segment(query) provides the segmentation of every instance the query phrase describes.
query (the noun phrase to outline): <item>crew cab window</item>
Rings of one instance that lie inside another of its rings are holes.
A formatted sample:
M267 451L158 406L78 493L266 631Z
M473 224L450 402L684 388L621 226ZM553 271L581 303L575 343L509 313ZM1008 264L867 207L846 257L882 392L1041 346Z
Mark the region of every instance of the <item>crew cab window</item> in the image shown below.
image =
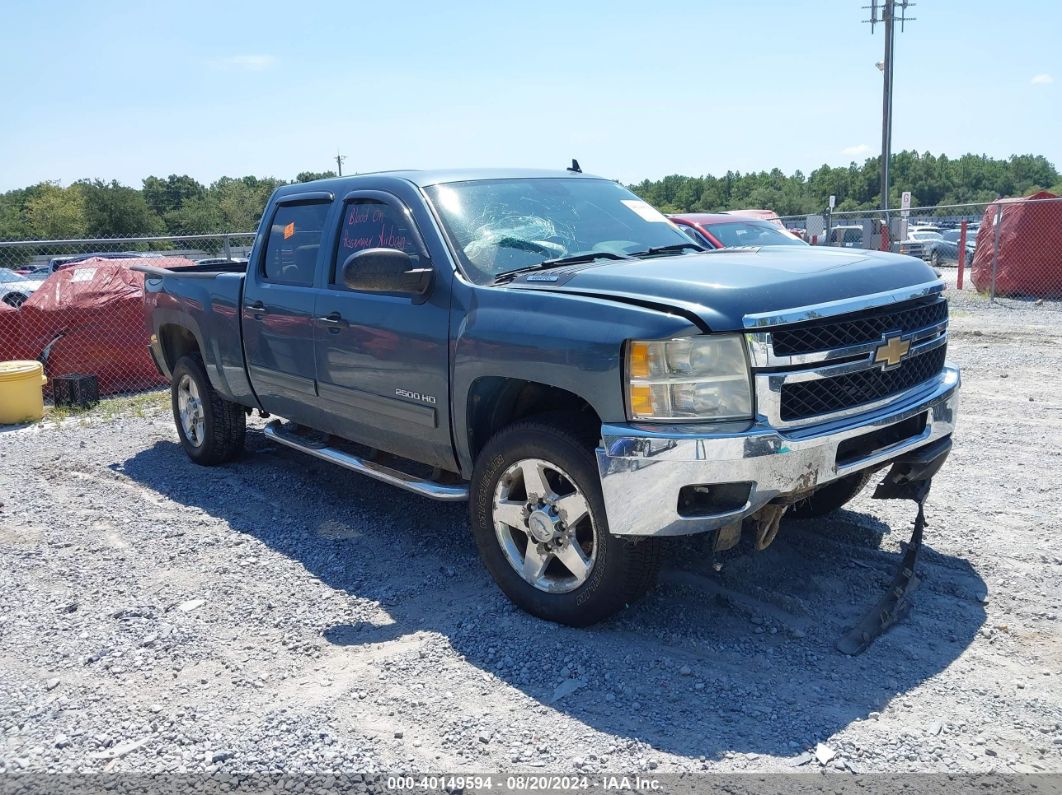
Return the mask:
M277 209L272 222L261 267L261 273L266 280L290 284L312 286L320 243L326 219L331 205L327 202L281 205Z
M412 222L407 213L395 205L371 199L358 199L345 204L332 279L332 284L342 284L341 266L349 256L362 250L372 248L388 248L397 249L411 255L418 254L415 233L412 228Z

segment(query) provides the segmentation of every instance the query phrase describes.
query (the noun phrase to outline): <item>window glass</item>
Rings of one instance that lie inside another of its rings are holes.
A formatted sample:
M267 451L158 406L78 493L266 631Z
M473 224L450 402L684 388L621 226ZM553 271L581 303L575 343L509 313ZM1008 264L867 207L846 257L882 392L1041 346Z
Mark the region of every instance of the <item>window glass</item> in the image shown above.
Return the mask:
M308 286L312 285L323 228L331 205L326 202L308 204L282 205L277 208L271 227L262 264L262 273L267 280Z
M350 255L369 248L388 248L400 250L412 256L419 253L416 243L411 220L406 212L394 205L370 199L359 199L346 204L339 239L333 283L342 283L340 269L343 263Z
M744 221L713 224L708 226L707 230L726 247L787 245L806 245L802 240L771 223L763 221Z
M692 240L708 249L713 249L716 247L696 229L683 225L679 225L679 229L684 233Z
M668 218L621 186L605 179L575 178L532 178L466 181L429 186L426 190L454 244L464 273L478 283L488 283L500 274L535 266L546 260L602 252L628 256L654 247L676 245L689 241Z

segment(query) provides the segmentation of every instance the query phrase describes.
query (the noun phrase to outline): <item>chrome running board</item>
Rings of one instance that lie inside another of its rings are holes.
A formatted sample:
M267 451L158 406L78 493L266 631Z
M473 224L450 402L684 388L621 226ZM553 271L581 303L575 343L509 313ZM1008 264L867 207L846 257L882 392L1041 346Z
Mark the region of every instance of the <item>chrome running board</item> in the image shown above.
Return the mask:
M263 432L271 440L358 473L422 496L441 501L466 501L469 496L468 485L446 485L414 476L364 459L331 447L306 445L282 430L279 420L275 420L266 425Z

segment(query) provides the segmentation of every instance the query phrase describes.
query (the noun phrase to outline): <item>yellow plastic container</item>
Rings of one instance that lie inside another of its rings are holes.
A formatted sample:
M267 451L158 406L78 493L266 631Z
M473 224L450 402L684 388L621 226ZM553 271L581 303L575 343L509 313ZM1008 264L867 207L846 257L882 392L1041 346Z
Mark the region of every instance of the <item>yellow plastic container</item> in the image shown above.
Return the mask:
M0 424L11 424L40 420L43 416L43 386L47 383L42 364L36 361L16 361L0 362Z

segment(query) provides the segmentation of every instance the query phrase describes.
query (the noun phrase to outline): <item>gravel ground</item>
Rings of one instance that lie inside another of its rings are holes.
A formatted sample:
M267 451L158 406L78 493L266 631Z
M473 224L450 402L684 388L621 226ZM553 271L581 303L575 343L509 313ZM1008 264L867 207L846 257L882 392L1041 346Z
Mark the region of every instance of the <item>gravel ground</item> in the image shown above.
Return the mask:
M865 495L830 520L786 523L777 542L764 553L732 556L716 574L696 539L673 543L657 590L613 620L586 631L558 627L517 612L496 589L475 556L462 505L435 504L270 444L254 427L244 459L215 471L194 467L179 448L168 412L154 398L0 436L0 771L476 771L625 772L838 770L905 772L1062 771L1062 544L1056 529L1062 455L1062 316L1050 306L993 306L967 294L956 297L951 353L965 371L961 426L952 458L935 482L913 613L858 658L836 653L833 642L879 595L891 576L914 514L910 504L874 502Z

